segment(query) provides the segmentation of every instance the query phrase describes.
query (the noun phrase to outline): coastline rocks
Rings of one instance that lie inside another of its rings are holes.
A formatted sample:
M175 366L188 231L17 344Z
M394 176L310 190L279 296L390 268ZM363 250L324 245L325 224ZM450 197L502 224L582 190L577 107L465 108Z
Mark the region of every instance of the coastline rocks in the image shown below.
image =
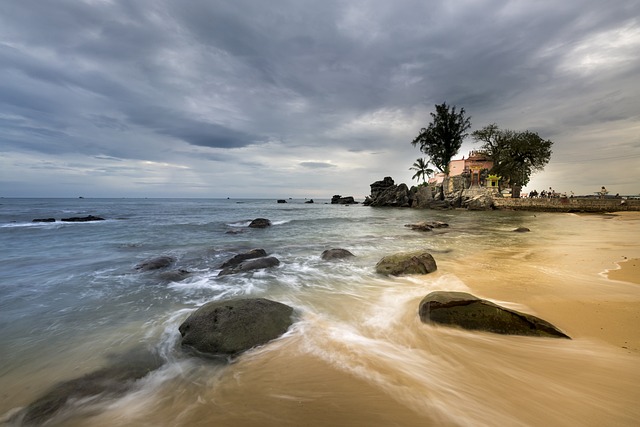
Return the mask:
M403 183L396 185L391 177L386 177L381 181L377 181L370 185L371 189L371 195L365 200L365 204L369 206L376 207L386 206L393 207L411 207L411 201L409 188Z
M122 395L135 386L135 382L163 365L159 355L143 350L129 352L118 357L110 366L71 380L60 383L54 386L46 393L30 404L11 419L11 425L43 425L55 418L51 425L62 425L69 415L64 410L66 406L83 404L86 410L88 405L97 404L108 399L114 399Z
M470 330L477 330L502 334L564 338L570 338L550 323L531 315L504 308L489 301L480 299L470 294L462 292L455 292L438 291L428 294L419 304L419 315L422 323L433 323L458 326Z
M263 257L267 255L266 251L260 248L256 248L243 253L238 254L224 262L219 268L222 269L229 267L233 267L238 265L245 260Z
M185 269L177 269L160 273L159 278L168 282L177 282L181 281L194 274L190 271Z
M261 258L250 259L243 261L236 265L227 267L223 269L219 272L218 276L222 276L232 274L273 267L279 265L280 261L274 257L259 257Z
M412 196L411 207L414 208L429 208L434 201L431 187L425 186L420 186L418 187L412 187L410 191Z
M413 230L426 232L430 231L435 228L445 228L449 226L449 224L443 222L437 221L427 222L422 220L421 222L409 224L405 224L405 227L411 228Z
M158 257L152 258L141 262L135 266L135 269L141 271L148 271L160 269L165 268L169 266L177 260L173 257L169 256L160 256Z
M350 196L343 197L340 195L334 195L331 200L331 204L355 204L359 203L355 201L354 197Z
M250 224L249 225L250 228L265 228L271 226L271 222L269 219L261 218L257 218L253 220L252 220Z
M78 217L62 218L61 221L64 222L79 222L100 221L104 221L105 219L103 218L91 215L89 215L85 217Z
M40 218L36 219L33 219L32 222L43 222L48 223L57 221L54 219L56 218Z
M466 207L469 210L490 210L494 208L494 204L493 199L490 194L480 194L482 195L477 195L470 198L462 201L462 207Z
M209 355L235 355L249 349L266 343L284 334L293 323L292 318L293 308L284 304L261 298L252 299L237 299L211 302L204 305L191 314L179 327L179 331L182 337L182 346L191 348Z
M383 257L376 265L376 272L380 274L389 275L424 274L428 274L437 270L436 262L431 254L422 250L397 253Z
M328 249L322 252L321 257L324 260L335 260L347 258L356 256L349 251L345 249L339 248L331 248L333 249Z

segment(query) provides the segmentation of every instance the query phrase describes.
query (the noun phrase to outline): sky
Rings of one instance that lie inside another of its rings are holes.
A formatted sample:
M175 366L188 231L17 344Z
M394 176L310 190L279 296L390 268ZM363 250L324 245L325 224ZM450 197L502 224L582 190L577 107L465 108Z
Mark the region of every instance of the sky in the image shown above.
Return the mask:
M370 193L370 184L391 175L397 183L416 184L409 168L423 154L410 144L441 102L466 110L474 131L495 122L500 128L535 132L554 143L550 164L532 176L526 190L554 188L558 192L593 194L604 185L613 194L640 194L640 1L562 0L395 0L268 0L3 0L0 4L0 197L133 197L330 198L336 194L362 199ZM455 159L480 146L468 137Z

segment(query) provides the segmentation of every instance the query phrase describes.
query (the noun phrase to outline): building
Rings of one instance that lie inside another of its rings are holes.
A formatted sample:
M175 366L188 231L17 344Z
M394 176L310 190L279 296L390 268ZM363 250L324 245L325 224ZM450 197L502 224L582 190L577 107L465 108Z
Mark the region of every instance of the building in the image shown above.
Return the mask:
M488 171L493 167L493 163L487 154L476 151L471 151L468 157L457 160L452 160L449 164L449 178L461 177L450 181L450 187L454 181L458 181L462 179L464 188L483 186L497 187L499 178L493 175L489 179ZM444 181L445 173L439 173L429 180L429 184L440 184Z

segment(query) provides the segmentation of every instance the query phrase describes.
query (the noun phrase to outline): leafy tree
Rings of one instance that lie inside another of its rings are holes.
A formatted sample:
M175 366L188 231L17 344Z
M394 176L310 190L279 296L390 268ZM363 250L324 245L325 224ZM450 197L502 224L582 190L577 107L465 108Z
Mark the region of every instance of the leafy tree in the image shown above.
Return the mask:
M413 146L419 145L421 151L427 155L432 164L447 175L449 172L449 164L451 160L458 152L462 144L463 139L467 136L467 132L471 126L470 118L466 117L464 107L458 113L455 106L450 107L445 103L439 105L435 105L436 112L431 112L432 121L427 128L422 128L419 134L412 142Z
M428 167L429 163L422 158L418 158L414 163L410 169L416 171L412 178L419 180L421 176L424 183L426 183L426 179L430 177L434 172L434 170Z
M552 153L552 141L542 139L537 133L529 131L519 132L511 130L502 130L494 123L472 133L474 140L483 143L481 149L490 156L494 163L491 173L499 175L512 186L512 197L519 197L520 189L529 182L531 174L544 168L549 161Z

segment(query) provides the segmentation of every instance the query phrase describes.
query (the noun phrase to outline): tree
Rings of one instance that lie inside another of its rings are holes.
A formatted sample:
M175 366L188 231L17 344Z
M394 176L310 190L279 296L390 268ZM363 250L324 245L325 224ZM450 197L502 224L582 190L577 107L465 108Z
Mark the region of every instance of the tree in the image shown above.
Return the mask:
M411 178L419 180L421 176L424 183L426 183L426 179L430 177L434 172L434 170L428 167L429 163L422 158L418 158L409 170L413 170L417 172Z
M532 173L543 170L551 158L553 141L542 139L537 133L529 131L519 132L511 130L502 130L494 123L472 133L474 140L483 143L481 149L490 156L494 163L493 167L490 172L500 176L512 186L512 197L519 197L521 188L529 182Z
M413 146L419 145L421 151L427 155L432 164L447 175L449 172L449 164L451 160L458 152L462 144L463 139L467 136L467 132L471 126L470 118L466 117L464 107L458 113L455 106L450 108L446 103L439 105L435 105L436 112L431 112L432 121L427 128L422 128L419 134L412 142Z

